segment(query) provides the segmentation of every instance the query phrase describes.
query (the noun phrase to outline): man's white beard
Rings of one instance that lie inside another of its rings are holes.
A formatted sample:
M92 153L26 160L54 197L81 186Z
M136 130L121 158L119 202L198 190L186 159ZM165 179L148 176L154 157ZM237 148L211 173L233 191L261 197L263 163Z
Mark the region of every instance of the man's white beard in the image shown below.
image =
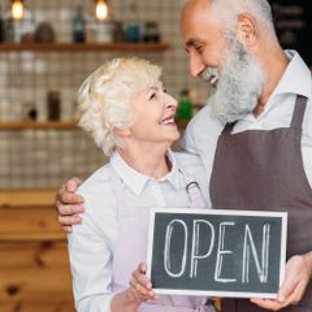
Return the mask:
M244 48L237 40L232 38L233 39L229 45L229 50L226 56L225 62L221 66L218 73L216 73L216 68L207 68L200 76L210 84L210 93L208 97L208 104L211 105L213 114L223 123L230 123L241 119L253 111L257 104L265 81L265 75L259 64L257 62ZM219 76L217 83L214 78L215 76Z

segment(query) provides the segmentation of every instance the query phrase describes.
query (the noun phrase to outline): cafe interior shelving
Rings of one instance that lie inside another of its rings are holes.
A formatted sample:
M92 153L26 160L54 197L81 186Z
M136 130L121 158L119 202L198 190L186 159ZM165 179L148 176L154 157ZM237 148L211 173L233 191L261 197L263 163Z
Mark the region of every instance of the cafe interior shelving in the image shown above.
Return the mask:
M41 1L24 1L25 5L32 11L37 20L46 20L54 27L56 34L56 41L51 43L18 42L0 43L0 148L2 152L0 159L0 189L56 187L67 178L75 175L84 178L107 160L103 154L95 145L90 137L78 128L74 120L77 90L87 75L108 59L127 55L144 57L161 64L172 45L164 41L152 43L135 42L95 42L75 43L71 42L71 14L77 6L82 5L85 11L91 13L90 8L95 1L61 0L47 3L43 6ZM50 91L58 93L61 108L59 120L48 120L47 98ZM123 4L119 1L115 1L115 16L126 22L127 4ZM10 1L0 0L0 5L5 9ZM30 111L35 112L35 118L31 117Z

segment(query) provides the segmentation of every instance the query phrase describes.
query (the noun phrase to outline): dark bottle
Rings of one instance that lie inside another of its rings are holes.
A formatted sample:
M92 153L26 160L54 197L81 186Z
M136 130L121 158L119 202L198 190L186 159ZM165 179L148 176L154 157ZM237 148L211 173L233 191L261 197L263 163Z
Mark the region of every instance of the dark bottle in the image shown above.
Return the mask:
M0 43L3 43L5 40L5 23L3 13L2 11L2 7L0 5Z
M160 42L161 38L160 39L160 34L157 22L149 21L145 23L144 28L144 32L143 41L146 42Z
M61 102L60 95L59 91L49 91L47 95L47 102L48 120L51 121L56 121L60 120L61 114Z
M76 8L76 10L75 14L73 18L73 41L77 43L85 42L86 36L85 25L85 21L82 7L80 6Z

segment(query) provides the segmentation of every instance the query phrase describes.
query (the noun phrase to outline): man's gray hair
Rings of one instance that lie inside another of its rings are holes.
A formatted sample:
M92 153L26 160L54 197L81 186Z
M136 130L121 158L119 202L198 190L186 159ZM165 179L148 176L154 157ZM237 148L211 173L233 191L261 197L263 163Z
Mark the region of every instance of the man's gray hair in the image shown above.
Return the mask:
M277 40L275 31L274 29L272 13L271 7L267 0L210 0L212 5L212 16L224 27L228 30L234 30L238 20L239 16L243 14L249 14L255 18L257 24L268 31L274 41Z

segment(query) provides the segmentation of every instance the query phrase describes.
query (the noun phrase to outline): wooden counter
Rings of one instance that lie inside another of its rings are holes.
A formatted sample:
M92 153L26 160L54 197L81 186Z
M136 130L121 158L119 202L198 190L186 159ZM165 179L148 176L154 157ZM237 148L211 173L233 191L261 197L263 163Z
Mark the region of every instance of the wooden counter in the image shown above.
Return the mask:
M70 312L74 311L72 294L71 277L68 260L66 235L60 228L56 220L56 215L54 204L55 190L48 189L28 190L0 191L0 302L1 312Z

